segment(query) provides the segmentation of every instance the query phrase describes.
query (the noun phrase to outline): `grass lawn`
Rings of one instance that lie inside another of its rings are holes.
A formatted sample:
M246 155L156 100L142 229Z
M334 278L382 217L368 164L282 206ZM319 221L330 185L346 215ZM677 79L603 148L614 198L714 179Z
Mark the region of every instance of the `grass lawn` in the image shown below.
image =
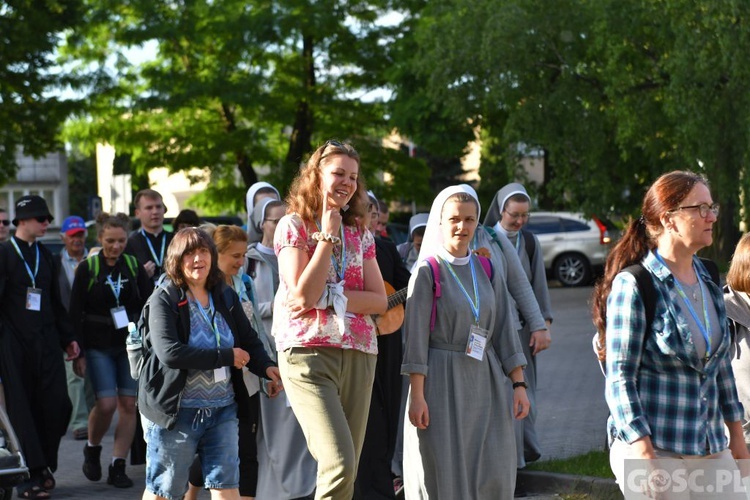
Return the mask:
M559 459L532 463L527 466L525 470L553 472L557 473L581 475L615 479L609 464L609 452L602 450L595 450L585 454L565 459Z

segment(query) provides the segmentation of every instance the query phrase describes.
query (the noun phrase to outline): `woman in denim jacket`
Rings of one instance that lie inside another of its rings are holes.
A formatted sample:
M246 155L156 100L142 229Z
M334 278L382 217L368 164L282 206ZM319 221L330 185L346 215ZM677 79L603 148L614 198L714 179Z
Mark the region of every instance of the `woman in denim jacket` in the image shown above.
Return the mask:
M630 223L624 235L608 257L604 277L595 288L593 314L604 347L599 356L607 362L606 398L611 414L608 425L613 441L610 454L611 467L623 492L631 485L624 478L626 459L668 459L711 458L726 460L726 468L734 468L733 459L750 458L744 442L740 419L742 414L730 362L730 342L722 293L695 254L712 243L712 229L720 209L713 201L706 180L695 173L675 171L660 176L646 193L642 206L642 216ZM633 274L621 270L638 262L649 272L655 292L653 324L647 325L643 295ZM725 424L729 430L729 443L725 435Z

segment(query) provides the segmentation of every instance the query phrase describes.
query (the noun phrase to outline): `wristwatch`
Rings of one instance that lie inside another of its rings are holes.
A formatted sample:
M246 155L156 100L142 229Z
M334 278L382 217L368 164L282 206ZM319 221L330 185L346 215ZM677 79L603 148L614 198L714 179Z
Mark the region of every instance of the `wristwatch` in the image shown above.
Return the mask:
M515 389L519 387L523 387L525 389L529 388L525 381L517 381L519 382L514 382L512 385L513 389Z

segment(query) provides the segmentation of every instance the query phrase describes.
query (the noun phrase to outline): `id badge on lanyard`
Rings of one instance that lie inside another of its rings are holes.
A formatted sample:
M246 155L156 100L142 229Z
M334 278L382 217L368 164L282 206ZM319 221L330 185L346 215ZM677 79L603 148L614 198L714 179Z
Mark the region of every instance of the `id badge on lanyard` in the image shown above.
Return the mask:
M111 315L115 329L120 329L124 328L128 325L129 321L128 315L125 306L118 306L110 309Z
M27 288L26 303L26 309L33 311L41 311L41 304L42 290L38 288L29 287Z
M466 355L477 360L482 361L486 347L489 331L477 325L473 325L471 326L466 348Z

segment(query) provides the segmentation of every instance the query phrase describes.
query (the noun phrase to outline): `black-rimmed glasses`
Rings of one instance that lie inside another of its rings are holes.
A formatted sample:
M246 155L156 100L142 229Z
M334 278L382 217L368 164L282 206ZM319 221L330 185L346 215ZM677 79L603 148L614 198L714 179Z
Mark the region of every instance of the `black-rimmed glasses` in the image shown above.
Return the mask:
M716 203L710 205L706 203L695 205L678 207L669 211L672 212L683 210L694 209L698 209L700 217L705 218L708 216L709 211L713 213L713 215L718 217L720 209L720 204Z

